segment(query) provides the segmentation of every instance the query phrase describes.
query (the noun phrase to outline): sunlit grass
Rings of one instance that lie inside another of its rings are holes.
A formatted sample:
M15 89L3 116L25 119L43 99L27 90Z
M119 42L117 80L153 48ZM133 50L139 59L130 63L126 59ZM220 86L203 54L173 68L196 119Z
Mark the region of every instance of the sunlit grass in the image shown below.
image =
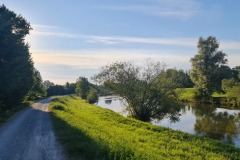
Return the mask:
M176 131L135 120L130 118L126 118L110 110L101 108L87 103L76 96L55 98L50 104L53 123L59 140L63 145L70 159L107 159L111 160L118 159L133 159L137 160L142 159L150 160L173 159L200 159L218 159L222 160L227 159L240 159L240 149L213 140L200 138L192 135Z
M195 101L196 93L196 89L194 88L179 88L175 89L175 90L178 100L189 101Z

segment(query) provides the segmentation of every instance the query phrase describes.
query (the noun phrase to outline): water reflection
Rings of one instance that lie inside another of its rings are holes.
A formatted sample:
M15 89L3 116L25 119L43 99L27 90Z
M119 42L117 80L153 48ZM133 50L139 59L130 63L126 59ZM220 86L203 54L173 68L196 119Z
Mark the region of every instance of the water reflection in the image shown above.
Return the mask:
M234 145L240 147L240 110L232 110L223 108L219 108L219 106L190 104L185 106L186 107L181 108L181 111L177 113L178 117L178 121L174 123L171 122L169 117L165 117L161 121L157 120L151 122L154 124L171 128L175 130L180 130L191 134L195 134L199 136L207 137L223 141L223 142ZM115 111L126 116L128 114L124 110L124 104L118 99L116 97L112 99L110 98L100 97L97 105L101 106L101 107L110 109Z
M193 110L196 117L196 121L194 126L195 134L201 136L207 137L223 141L224 142L230 144L235 144L235 140L237 140L240 132L240 126L239 121L240 115L239 111L234 111L228 112L228 110L220 108L215 108L211 106L197 106L192 106ZM208 110L207 111L207 107L210 109Z
M112 99L105 99L105 103L110 105L112 103Z

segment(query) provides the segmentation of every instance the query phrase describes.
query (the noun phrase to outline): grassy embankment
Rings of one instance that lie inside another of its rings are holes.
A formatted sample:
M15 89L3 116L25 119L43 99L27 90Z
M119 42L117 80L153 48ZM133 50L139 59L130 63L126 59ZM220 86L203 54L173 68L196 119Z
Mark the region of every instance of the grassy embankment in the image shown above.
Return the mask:
M76 96L68 96L54 99L51 103L51 115L55 130L59 140L63 145L70 159L108 159L112 160L117 159L133 159L137 160L144 159L154 160L171 159L200 159L198 160L207 159L218 159L222 160L227 159L240 159L240 149L213 140L200 138L192 135L176 131L135 120L130 118L126 118L110 110L101 108L87 103Z

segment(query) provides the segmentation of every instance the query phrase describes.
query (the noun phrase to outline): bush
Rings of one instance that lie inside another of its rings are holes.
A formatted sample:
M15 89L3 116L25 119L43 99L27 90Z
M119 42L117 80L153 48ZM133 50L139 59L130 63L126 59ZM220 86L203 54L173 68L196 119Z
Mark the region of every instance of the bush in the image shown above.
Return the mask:
M87 102L91 104L96 103L98 100L98 95L96 90L92 88L91 88L88 95L87 96Z

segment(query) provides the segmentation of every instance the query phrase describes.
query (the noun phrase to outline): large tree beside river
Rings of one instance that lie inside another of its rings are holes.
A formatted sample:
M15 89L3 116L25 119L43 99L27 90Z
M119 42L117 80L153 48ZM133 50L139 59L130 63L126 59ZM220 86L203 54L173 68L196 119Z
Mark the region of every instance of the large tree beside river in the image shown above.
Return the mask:
M215 78L220 77L216 74L220 73L218 69L224 68L223 66L227 63L226 54L221 51L218 51L219 45L219 41L214 37L210 36L206 39L200 37L198 43L197 48L198 46L198 54L196 54L192 59L191 57L192 68L190 73L190 77L194 84L197 89L200 96L208 99L216 88L217 79Z
M16 14L8 9L3 5L0 8L0 77L1 75L0 82L0 111L4 110L10 107L13 107L22 101L25 96L33 86L34 79L33 64L29 51L29 45L25 41L25 37L29 32L31 28L29 23L21 16Z
M149 59L143 67L138 66L133 63L129 62L117 62L106 66L102 68L99 74L95 75L94 80L106 86L112 90L115 94L120 96L126 100L127 104L126 109L131 116L137 119L144 121L150 121L151 118L161 118L164 116L168 115L172 118L176 118L177 112L175 111L179 110L177 103L173 100L174 95L173 91L176 85L172 79L167 77L165 69L165 65L158 62L154 62Z

